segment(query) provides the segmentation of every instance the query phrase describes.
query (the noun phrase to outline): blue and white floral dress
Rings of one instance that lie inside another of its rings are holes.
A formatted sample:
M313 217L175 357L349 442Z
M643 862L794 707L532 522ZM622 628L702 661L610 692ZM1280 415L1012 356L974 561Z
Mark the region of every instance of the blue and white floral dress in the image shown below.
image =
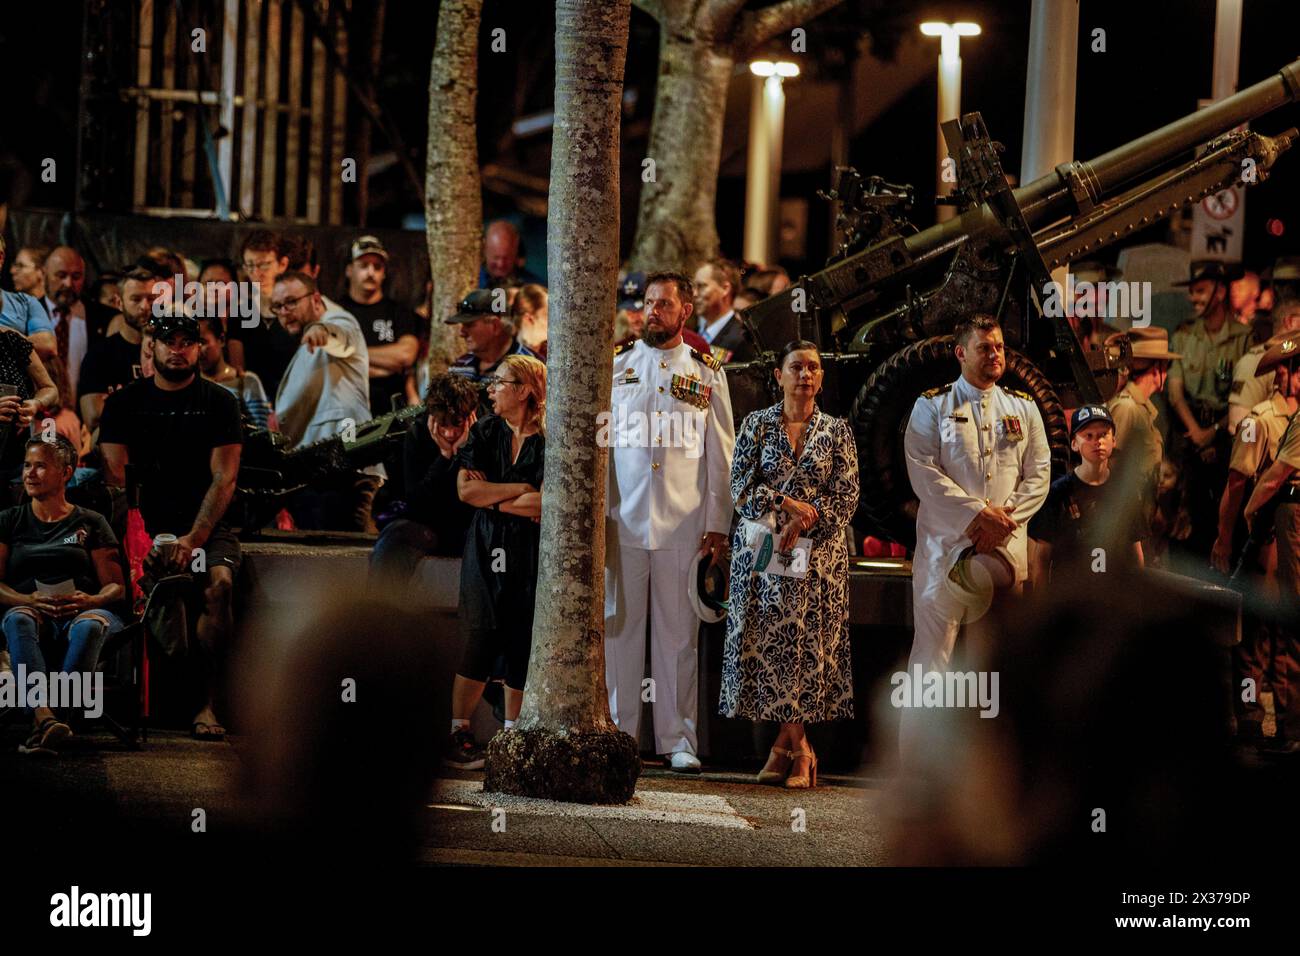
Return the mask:
M731 481L732 496L741 517L756 521L775 510L774 497L779 492L814 505L820 518L805 536L813 540L806 578L754 573L755 552L746 546L741 525L733 536L729 603L719 712L725 716L805 724L853 717L853 706L848 617L846 528L858 503L859 481L855 442L847 422L816 410L808 423L802 452L797 462L781 421L782 403L747 415L735 444Z

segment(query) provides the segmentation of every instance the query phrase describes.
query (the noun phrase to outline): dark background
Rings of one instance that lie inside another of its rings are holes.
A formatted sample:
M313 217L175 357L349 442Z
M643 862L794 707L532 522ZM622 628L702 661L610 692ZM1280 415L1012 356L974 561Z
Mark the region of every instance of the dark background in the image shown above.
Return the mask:
M1183 0L1173 3L1127 0L1081 0L1075 157L1087 159L1194 110L1211 89L1214 0ZM48 0L39 4L7 3L0 24L0 80L4 93L4 119L0 123L0 198L15 208L72 209L77 151L79 58L84 18L81 0ZM869 33L873 50L885 57L901 37L912 35L922 19L974 20L983 26L982 36L964 39L962 108L981 111L991 134L1005 144L1004 167L1018 172L1021 148L1030 3L1026 0L942 3L850 0L809 26L806 80L832 76L846 43ZM481 163L503 162L544 177L549 169L549 135L516 139L509 131L514 118L550 110L554 81L553 6L545 2L486 0L483 21L483 50L492 27L507 28L507 52L480 57L478 137ZM377 93L421 170L425 151L428 69L436 28L437 4L431 0L389 0ZM932 73L851 142L851 160L862 172L917 185L917 225L932 223L935 80ZM658 25L634 8L626 74L629 97L624 124L623 253L628 253L635 225L639 162L645 150L653 104L658 51ZM1288 218L1300 205L1300 155L1283 156L1272 179L1247 192L1246 264L1259 268L1278 255L1299 252L1300 221ZM1300 53L1294 36L1294 0L1246 0L1238 88L1267 77ZM409 227L421 211L414 191L395 164L371 181L370 226ZM785 263L793 270L816 267L829 251L826 205L811 197L829 183L829 162L821 171L787 174L781 192L810 198L808 259ZM740 255L744 180L723 176L718 189L718 224L725 254ZM352 10L352 50L362 53L367 47L372 5L358 1ZM524 220L531 265L544 270L544 222ZM1300 108L1291 106L1259 121L1257 128L1268 134L1300 123ZM485 193L485 213L490 217L517 212L505 196ZM40 183L40 163L55 156L61 173L54 184ZM1106 29L1106 53L1091 53L1091 31ZM1269 218L1282 219L1284 234L1275 238L1264 227ZM361 112L353 100L348 111L350 136ZM380 154L390 146L377 130L373 149ZM358 210L349 204L344 220L355 224ZM1135 241L1164 238L1163 227Z

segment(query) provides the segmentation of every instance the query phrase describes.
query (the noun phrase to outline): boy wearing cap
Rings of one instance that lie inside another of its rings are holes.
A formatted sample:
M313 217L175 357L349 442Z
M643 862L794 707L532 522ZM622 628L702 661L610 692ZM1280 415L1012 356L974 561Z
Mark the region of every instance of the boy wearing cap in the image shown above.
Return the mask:
M419 348L418 330L414 313L386 296L383 289L389 255L378 237L366 235L352 243L350 260L344 271L349 285L340 305L357 319L368 347L370 408L373 415L380 416L393 411L393 399L398 398L398 408L405 404L405 371L415 363Z
M1142 567L1141 528L1133 505L1126 507L1106 485L1111 477L1111 460L1114 449L1115 423L1104 405L1085 405L1075 411L1071 420L1071 448L1082 457L1080 465L1052 483L1045 504L1029 522L1029 536L1035 540L1033 584L1036 590L1049 582L1051 569L1088 567L1094 571L1110 570L1131 560L1137 567ZM1096 562L1101 555L1107 559L1101 566Z

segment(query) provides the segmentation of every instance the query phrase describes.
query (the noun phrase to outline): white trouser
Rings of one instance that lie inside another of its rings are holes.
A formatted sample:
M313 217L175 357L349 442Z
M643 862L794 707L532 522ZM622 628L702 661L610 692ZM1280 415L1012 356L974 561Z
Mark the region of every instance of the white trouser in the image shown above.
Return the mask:
M907 673L912 674L916 665L920 664L923 673L949 671L958 635L965 624L970 648L964 662L970 668L986 667L994 634L989 630L993 620L992 611L972 617L942 586L922 596L920 588L915 588L913 605L914 639L907 665ZM921 708L903 708L900 714L900 761L905 772L916 769L916 760L927 750L924 740L929 717ZM994 606L1007 599L1014 589L1014 572L1003 561L981 554L978 559L997 586L993 600Z
M638 740L643 690L646 618L649 611L654 732L657 752L667 754L683 751L697 753L698 671L698 619L687 597L686 584L695 550L651 550L613 546L607 551L605 575L605 643L606 679L611 713L618 727Z

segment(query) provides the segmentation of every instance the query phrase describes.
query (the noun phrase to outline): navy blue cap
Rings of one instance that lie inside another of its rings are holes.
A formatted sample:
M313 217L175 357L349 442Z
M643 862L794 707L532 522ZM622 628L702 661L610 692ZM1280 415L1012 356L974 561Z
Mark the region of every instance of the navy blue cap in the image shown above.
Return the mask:
M1072 437L1083 427L1096 422L1102 422L1110 426L1113 432L1115 426L1112 416L1106 407L1101 405L1084 405L1074 411L1071 417L1070 436Z

